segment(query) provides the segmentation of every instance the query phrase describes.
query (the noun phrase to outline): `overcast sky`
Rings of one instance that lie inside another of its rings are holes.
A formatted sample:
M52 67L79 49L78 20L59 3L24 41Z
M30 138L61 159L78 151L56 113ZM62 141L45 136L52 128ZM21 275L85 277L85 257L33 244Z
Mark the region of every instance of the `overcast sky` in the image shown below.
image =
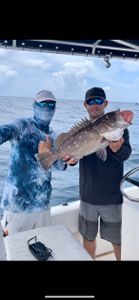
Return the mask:
M15 96L32 97L41 90L46 89L51 90L57 98L68 99L84 99L84 97L86 90L92 87L97 86L104 88L108 99L115 101L135 102L139 102L139 61L119 60L111 59L111 67L106 69L103 58L99 58L71 55L56 54L18 50L0 49L0 96Z

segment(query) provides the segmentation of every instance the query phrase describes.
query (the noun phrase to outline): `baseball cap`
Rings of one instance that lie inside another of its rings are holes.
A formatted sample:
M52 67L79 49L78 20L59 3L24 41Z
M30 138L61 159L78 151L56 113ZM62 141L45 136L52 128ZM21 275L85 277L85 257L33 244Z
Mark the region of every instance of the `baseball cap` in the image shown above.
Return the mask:
M43 90L39 92L38 92L34 98L34 101L38 102L45 101L49 100L56 101L56 99L54 95L51 91L47 90Z
M106 95L103 89L98 87L95 87L90 89L86 92L85 96L85 100L86 100L92 97L98 97L106 100Z

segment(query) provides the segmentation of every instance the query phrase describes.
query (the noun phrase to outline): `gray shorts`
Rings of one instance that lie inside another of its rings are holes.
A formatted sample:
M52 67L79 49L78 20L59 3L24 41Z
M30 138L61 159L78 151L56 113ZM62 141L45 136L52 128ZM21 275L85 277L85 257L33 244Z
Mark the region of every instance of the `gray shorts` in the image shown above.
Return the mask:
M114 244L121 245L121 227L122 209L122 205L94 205L81 201L80 203L79 224L79 231L82 236L86 239L90 241L91 241L95 240L98 232L98 225L100 228L100 237Z

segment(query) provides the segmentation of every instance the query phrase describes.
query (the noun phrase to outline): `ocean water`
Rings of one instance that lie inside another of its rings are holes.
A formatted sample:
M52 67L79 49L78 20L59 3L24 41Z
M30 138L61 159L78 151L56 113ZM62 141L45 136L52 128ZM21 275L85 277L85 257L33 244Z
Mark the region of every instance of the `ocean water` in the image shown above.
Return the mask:
M53 190L51 200L51 206L53 206L67 202L75 201L79 199L79 182L78 169L79 167L78 164L74 167L70 166L64 172L53 169L52 178L52 184ZM88 116L85 109L83 105L83 100L73 100L75 99L68 100L62 99L58 99L56 112L52 121L51 126L56 133L64 132L70 129L72 125L79 121L83 118ZM10 122L18 117L29 117L33 115L32 102L33 104L32 98L16 97L0 97L0 125L6 124ZM139 166L139 137L138 139L139 131L139 105L136 103L114 102L110 102L106 111L106 112L114 110L119 108L123 110L128 108L134 112L134 119L133 123L129 128L130 136L130 140L132 147L132 153L129 159L125 162L125 166L124 173L125 173L135 167ZM9 142L0 145L0 202L3 192L5 179L7 174L10 152L11 148ZM0 213L2 213L1 209Z

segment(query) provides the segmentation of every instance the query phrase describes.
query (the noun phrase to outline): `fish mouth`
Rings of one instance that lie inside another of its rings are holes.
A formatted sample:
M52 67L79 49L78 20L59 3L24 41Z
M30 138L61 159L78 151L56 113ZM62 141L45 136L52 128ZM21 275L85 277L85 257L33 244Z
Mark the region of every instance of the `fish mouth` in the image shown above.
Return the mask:
M130 124L132 124L133 116L134 118L134 113L132 111L128 110L125 110L120 112L122 117L124 120L126 122Z

